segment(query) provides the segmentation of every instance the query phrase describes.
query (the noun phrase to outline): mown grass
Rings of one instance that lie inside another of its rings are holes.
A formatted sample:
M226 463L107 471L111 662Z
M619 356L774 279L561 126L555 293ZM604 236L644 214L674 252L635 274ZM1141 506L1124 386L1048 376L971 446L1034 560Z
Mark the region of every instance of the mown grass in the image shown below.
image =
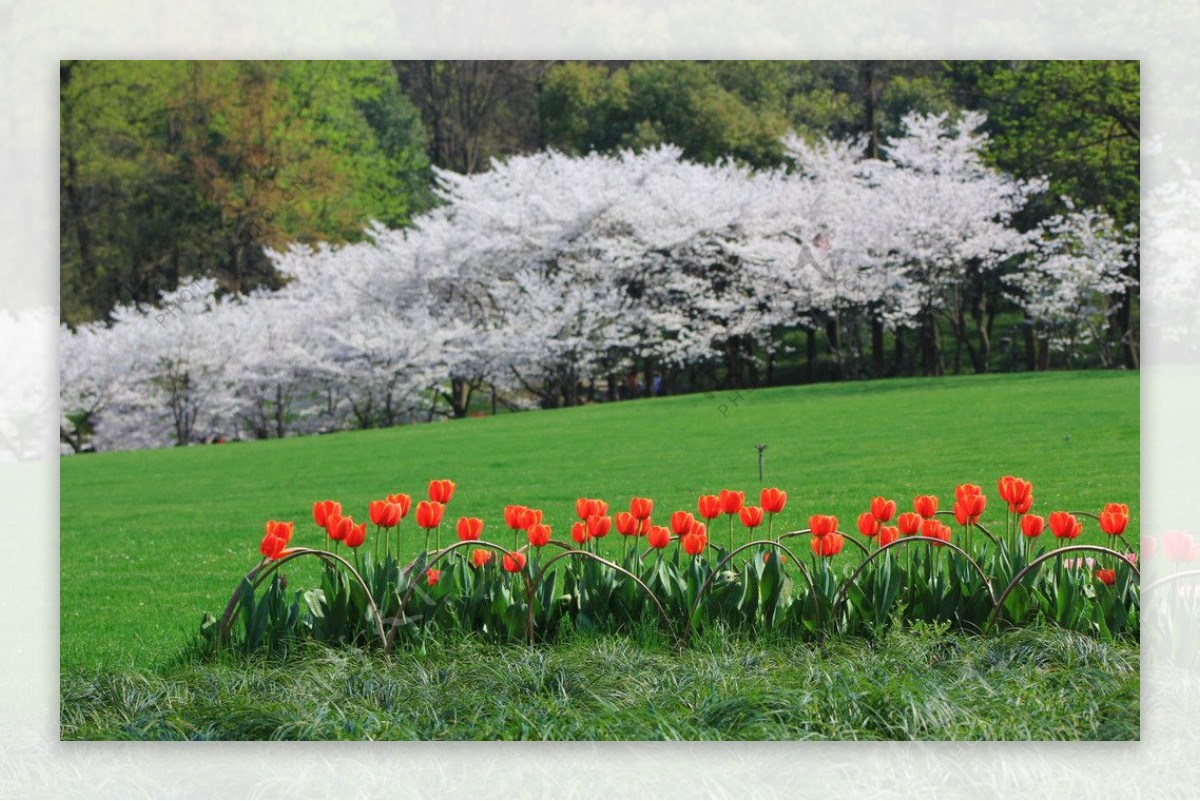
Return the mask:
M421 647L397 651L390 660L376 654L316 647L286 662L185 659L157 673L78 668L63 671L61 734L64 739L209 739L684 740L737 739L902 740L1127 740L1139 737L1139 661L1136 643L1107 644L1063 630L1026 629L986 638L920 627L893 630L877 642L836 638L820 643L754 640L711 634L681 653L651 633L636 637L572 636L552 647L497 646L469 637L432 638Z
M634 494L654 497L659 518L677 508L694 510L697 495L729 486L755 498L761 485L783 487L791 497L775 531L802 527L813 512L837 514L848 531L873 494L895 497L903 508L917 492L952 498L955 483L980 482L991 498L984 524L1000 525L1002 506L995 494L995 478L1010 472L1033 481L1038 512L1062 508L1097 510L1107 501L1129 502L1136 539L1138 507L1138 377L1136 373L1086 372L875 381L674 397L317 437L68 458L61 462L61 661L66 682L82 668L151 670L179 650L197 628L202 610L219 612L240 577L255 563L264 519L296 520L298 545L315 545L324 538L311 522L311 504L316 499L337 498L359 519L365 519L368 501L399 490L421 496L430 477L453 477L459 489L446 514L450 525L462 514L486 519L485 537L511 543L500 512L510 502L542 507L561 539L574 517L574 499L582 495L607 498L617 510ZM422 542L411 521L404 521L407 552L415 555ZM758 482L755 443L767 443L765 482ZM1080 542L1108 543L1090 522ZM289 574L296 587L316 578L299 567ZM609 553L619 553L621 544L615 534L604 543ZM722 543L727 536L721 520L712 533Z

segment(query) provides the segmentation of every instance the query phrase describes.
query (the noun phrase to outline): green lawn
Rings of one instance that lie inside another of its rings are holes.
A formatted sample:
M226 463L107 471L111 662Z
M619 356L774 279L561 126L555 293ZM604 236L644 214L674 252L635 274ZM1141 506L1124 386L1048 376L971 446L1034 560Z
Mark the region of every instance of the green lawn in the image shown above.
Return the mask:
M486 519L484 537L511 543L500 512L508 502L541 507L561 540L574 518L574 498L583 495L608 499L613 510L624 508L632 494L652 497L658 519L679 507L693 512L699 493L741 488L756 499L760 487L754 443L767 443L765 484L788 490L789 504L777 525L801 528L811 513L836 513L847 531L875 493L894 497L905 510L915 493L936 493L947 507L956 483L981 483L990 500L984 523L999 523L1002 506L995 492L996 478L1008 472L1033 481L1037 513L1063 508L1098 511L1105 501L1129 502L1135 538L1138 518L1139 378L1136 373L1098 371L863 382L685 396L307 438L65 458L61 464L61 658L64 674L82 669L156 670L177 656L207 610L219 613L240 576L255 564L265 519L296 520L296 545L315 545L321 540L310 514L312 501L331 497L364 520L368 501L394 491L422 496L429 478L453 478L459 486L446 519L469 515ZM421 541L409 519L403 529L414 554ZM1108 544L1090 520L1083 541ZM604 545L618 553L621 544L615 532ZM291 573L303 585L304 568Z

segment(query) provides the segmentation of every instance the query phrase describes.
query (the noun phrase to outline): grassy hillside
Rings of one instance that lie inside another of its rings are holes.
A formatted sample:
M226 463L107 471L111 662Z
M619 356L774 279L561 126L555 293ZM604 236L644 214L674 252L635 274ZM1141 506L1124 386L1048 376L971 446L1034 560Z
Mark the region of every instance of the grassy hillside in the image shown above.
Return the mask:
M220 611L239 577L254 564L265 519L296 520L296 545L314 545L320 540L310 515L314 499L339 499L357 519L366 519L367 501L395 491L421 496L430 478L453 478L459 485L446 519L469 515L485 518L484 537L510 543L500 512L508 502L539 506L563 539L580 495L605 498L618 510L635 494L652 497L659 519L678 507L693 511L699 493L740 488L756 498L762 484L787 489L790 502L778 524L800 528L811 513L836 513L847 531L875 493L894 497L904 509L917 492L952 499L955 483L981 483L990 500L984 524L1002 520L995 479L1009 472L1033 481L1037 513L1061 508L1097 510L1108 500L1130 503L1133 537L1138 517L1139 379L1135 373L1089 372L878 381L685 396L299 439L71 457L61 463L61 658L64 667L148 668L174 656L197 627L202 610ZM758 480L755 443L767 443L765 483ZM416 552L421 541L411 521L405 521L406 540ZM1105 537L1088 521L1084 541L1104 543ZM605 544L618 553L621 544L614 532Z

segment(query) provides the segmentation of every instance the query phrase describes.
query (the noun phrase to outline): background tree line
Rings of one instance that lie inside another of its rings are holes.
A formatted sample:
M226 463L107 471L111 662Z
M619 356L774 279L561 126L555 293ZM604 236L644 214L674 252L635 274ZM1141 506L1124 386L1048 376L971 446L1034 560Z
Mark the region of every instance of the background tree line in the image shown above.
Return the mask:
M865 137L867 157L878 158L880 143L899 133L903 114L980 110L987 113L985 161L1017 178L1048 177L1049 189L1023 208L1015 224L1028 230L1065 211L1064 196L1077 206L1103 208L1121 229L1138 221L1139 74L1136 61L1009 62L849 61L809 62L663 62L63 62L61 66L61 317L70 324L105 318L118 303L154 302L186 277L212 277L222 292L241 293L282 283L264 248L323 241L337 244L360 240L370 220L400 228L436 203L431 165L466 175L488 170L492 159L553 148L569 154L606 153L672 143L690 160L708 165L725 159L762 169L787 164L782 140L789 130L805 139ZM1050 353L990 272L978 270L934 321L952 359L927 362L876 322L826 318L798 325L792 335L807 358L803 371L768 370L773 382L969 369L1049 368ZM1136 292L1112 296L1113 309L1097 351L1099 363L1137 367ZM992 339L1004 339L1006 351L997 353ZM1136 258L1127 277L1138 279Z

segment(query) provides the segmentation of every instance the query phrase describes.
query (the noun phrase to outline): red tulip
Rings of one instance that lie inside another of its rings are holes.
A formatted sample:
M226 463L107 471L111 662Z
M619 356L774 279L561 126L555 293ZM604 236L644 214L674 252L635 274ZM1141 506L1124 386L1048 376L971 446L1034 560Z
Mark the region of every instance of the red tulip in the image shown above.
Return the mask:
M482 519L476 518L462 517L458 520L457 527L457 534L460 541L471 541L480 539L481 534L484 524Z
M831 535L835 533L837 529L838 522L835 516L817 514L810 517L809 523L809 527L813 535L818 537Z
M1195 558L1196 550L1192 537L1186 532L1177 530L1165 532L1162 536L1162 547L1165 554L1173 561L1191 561Z
M653 505L652 499L634 497L630 503L630 514L638 520L645 520L651 517Z
M932 517L937 511L938 507L938 497L930 495L921 495L914 497L913 508L914 512L924 518Z
M698 522L694 522L692 527L688 533L689 534L701 537L707 542L707 536L706 525Z
M881 522L887 522L891 520L896 511L896 504L894 500L889 500L882 497L874 497L871 502L871 513L874 518Z
M432 480L429 485L429 500L445 505L451 500L456 486L454 482L450 480Z
M977 523L986 506L986 499L983 495L967 493L960 496L954 505L954 514L960 525L965 525Z
M481 568L491 561L493 554L489 549L483 548L477 548L472 551L471 559L472 564L477 568Z
M939 536L940 532L941 523L935 519L925 519L922 523L920 532L922 536L935 538Z
M639 522L631 512L619 512L616 516L616 527L619 533L625 536L635 536L638 534Z
M671 533L666 527L660 526L651 526L647 534L647 541L650 547L657 549L662 549L667 547L671 538Z
M747 528L754 529L761 525L765 511L761 507L747 506L743 506L739 513L741 521Z
M608 510L608 504L605 500L595 499L596 508L594 514L601 516L607 516Z
M698 512L701 517L708 520L714 519L720 515L721 511L721 504L718 496L714 495L703 495L699 497L698 506Z
M922 519L920 515L912 512L906 512L899 515L897 522L900 532L905 536L911 536L916 534L922 524Z
M1095 577L1104 584L1108 586L1114 585L1116 581L1116 571L1113 569L1098 569L1095 573Z
M582 522L578 521L572 524L571 533L573 541L580 545L586 544L590 537L587 525Z
M416 522L419 527L425 529L432 529L438 527L442 520L445 506L442 503L433 501L422 501L418 503L416 513Z
M1035 515L1024 515L1021 519L1021 527L1023 535L1030 538L1036 538L1043 532L1045 525L1045 520L1041 516Z
M441 571L435 568L429 568L426 572L427 584L431 587L436 585L440 579Z
M1075 539L1082 531L1082 523L1078 522L1074 516L1064 511L1056 511L1049 514L1049 525L1054 537L1060 538Z
M542 510L527 508L523 508L519 518L520 528L527 531L533 525L541 524L543 516Z
M327 519L327 531L331 539L338 541L345 541L353 524L352 518L338 514L332 514Z
M520 551L513 551L515 552L505 553L503 557L503 567L505 571L512 573L517 573L524 569L526 562L526 557L524 553Z
M596 514L597 501L586 498L579 498L576 502L576 507L577 515L581 521L585 521L591 516Z
M1102 531L1111 535L1116 536L1123 534L1129 522L1129 512L1127 504L1110 503L1106 505L1100 515L1099 523Z
M406 517L410 509L411 503L411 496L401 493L390 494L386 497L386 501L400 506L400 518L402 519Z
M265 525L265 534L281 539L286 543L292 538L294 531L294 523L290 522L271 521L267 521Z
M718 496L718 500L721 512L727 515L733 515L738 513L741 509L744 503L745 493L741 491L721 490Z
M980 485L968 484L961 484L956 487L955 493L956 501L961 501L964 496L971 495L983 495Z
M692 556L697 556L702 552L707 544L707 538L697 533L693 532L683 536L680 541L682 547L686 553Z
M324 528L327 524L328 517L333 514L340 514L342 510L341 504L330 500L326 500L314 503L313 508L313 513L314 519L317 525Z
M898 539L900 532L898 528L894 526L881 526L879 534L879 546L883 547Z
M265 535L260 545L260 553L269 560L274 560L280 558L288 553L287 544L287 540L277 536L268 531Z
M857 522L858 529L862 535L869 537L875 536L878 532L880 528L880 522L872 512L865 512L859 515Z
M824 558L834 556L841 552L844 545L844 539L843 535L836 533L825 536L813 536L811 542L811 547L814 555Z
M551 527L543 524L539 524L531 527L527 532L527 535L530 545L534 547L540 548L546 545L549 541L551 537Z
M345 537L345 544L351 548L358 548L364 543L366 534L366 522L355 525L351 525L348 530Z
M401 507L397 504L384 501L371 501L369 505L369 516L373 524L385 528L390 528L398 525L401 518Z
M1027 512L1032 503L1032 486L1030 482L1011 476L1003 476L998 483L998 489L1001 499L1008 503L1010 511L1020 514Z
M674 534L682 536L690 530L695 519L691 513L681 511L677 511L672 514L670 521L671 525L671 530Z
M588 518L586 523L588 536L591 538L603 538L609 534L612 526L612 519L605 515L597 514Z
M515 531L523 528L521 521L522 515L526 511L526 507L518 505L507 505L504 510L504 515L507 527Z
M786 504L787 498L786 492L776 488L768 488L762 490L760 496L760 502L765 512L772 514L776 514L781 513Z

